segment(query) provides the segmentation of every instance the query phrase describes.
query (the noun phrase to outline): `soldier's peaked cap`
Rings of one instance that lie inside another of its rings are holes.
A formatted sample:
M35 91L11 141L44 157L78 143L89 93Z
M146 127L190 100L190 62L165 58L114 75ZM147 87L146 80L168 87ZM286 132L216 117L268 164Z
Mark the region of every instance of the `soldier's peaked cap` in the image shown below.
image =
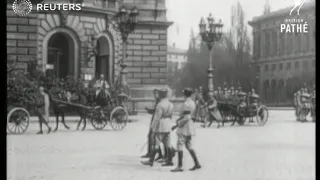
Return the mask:
M184 88L182 91L182 92L191 93L194 91L190 88Z
M163 89L158 89L159 92L164 93L168 92L169 91L165 88L161 88Z

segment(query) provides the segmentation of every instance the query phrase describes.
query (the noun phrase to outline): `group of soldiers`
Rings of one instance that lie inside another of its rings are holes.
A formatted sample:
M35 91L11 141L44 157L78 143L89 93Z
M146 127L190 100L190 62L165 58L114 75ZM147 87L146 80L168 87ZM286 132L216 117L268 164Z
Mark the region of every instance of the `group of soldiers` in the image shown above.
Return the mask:
M164 162L163 166L173 166L172 158L174 157L177 152L178 156L178 166L170 172L179 172L183 171L182 167L183 163L183 146L185 146L190 154L195 164L190 170L192 171L202 168L199 162L193 147L193 143L195 134L195 129L192 118L196 108L196 104L192 98L193 90L189 88L185 88L183 91L185 100L181 109L180 113L180 117L176 120L176 124L174 126L172 117L174 108L168 97L168 89L155 89L154 93L156 100L155 108L151 109L145 108L152 116L148 138L148 153L142 158L149 158L149 161L142 161L141 164L146 165L153 166L154 161L163 158L162 162ZM178 137L176 150L171 146L171 142L170 133L175 130L175 128ZM164 154L162 157L161 149L161 145L165 146L164 147ZM156 160L155 158L156 154L160 154Z
M307 122L306 117L309 112L311 112L312 119L315 123L316 112L315 110L315 106L316 92L314 87L314 90L310 93L309 93L307 88L302 88L295 93L294 94L293 103L294 101L295 112L296 120L302 122ZM303 112L304 111L306 112Z
M196 110L195 119L200 121L201 122L205 122L206 120L205 115L206 117L207 111L209 111L209 115L212 114L215 120L220 121L218 120L222 120L218 107L218 102L220 102L220 104L229 104L241 107L246 107L249 105L254 108L258 107L259 96L255 91L253 88L247 93L243 91L241 86L239 84L237 88L236 89L233 85L229 88L226 87L223 89L220 87L217 88L217 90L210 94L209 92L208 97L206 102L205 100L202 86L195 90L194 99L197 105ZM217 104L214 106L218 108L212 108L212 110L210 114L210 108L204 108L211 104L209 103Z

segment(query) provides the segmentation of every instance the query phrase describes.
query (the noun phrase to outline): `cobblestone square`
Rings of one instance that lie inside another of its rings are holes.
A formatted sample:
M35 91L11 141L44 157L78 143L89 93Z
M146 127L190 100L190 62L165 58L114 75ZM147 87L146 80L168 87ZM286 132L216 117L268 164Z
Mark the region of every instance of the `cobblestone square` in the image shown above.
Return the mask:
M202 168L194 173L187 170L194 165L186 150L184 157L184 173L171 173L168 167L161 167L157 162L153 168L141 165L141 156L146 151L141 149L146 140L150 116L145 114L132 117L138 122L129 123L123 131L112 131L110 127L102 131L95 131L89 123L86 131L75 131L76 124L69 122L72 130L64 130L62 126L58 132L46 135L36 135L38 128L37 123L32 123L26 133L22 135L7 135L8 179L15 180L96 180L152 180L171 180L281 180L315 180L315 123L299 123L294 120L293 112L288 110L270 112L269 120L263 128L253 124L247 124L243 126L236 125L232 127L228 124L218 130L215 123L211 128L203 129L197 123L196 148ZM175 142L175 133L171 133Z

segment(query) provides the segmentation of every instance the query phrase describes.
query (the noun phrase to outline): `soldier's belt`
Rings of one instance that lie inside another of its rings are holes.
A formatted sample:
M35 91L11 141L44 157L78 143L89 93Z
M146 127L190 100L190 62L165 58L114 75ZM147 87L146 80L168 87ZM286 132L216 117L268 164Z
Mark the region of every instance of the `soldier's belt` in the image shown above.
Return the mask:
M184 110L183 115L188 115L192 113L189 111L185 111Z
M172 116L162 116L161 119L163 119L170 118L171 120Z

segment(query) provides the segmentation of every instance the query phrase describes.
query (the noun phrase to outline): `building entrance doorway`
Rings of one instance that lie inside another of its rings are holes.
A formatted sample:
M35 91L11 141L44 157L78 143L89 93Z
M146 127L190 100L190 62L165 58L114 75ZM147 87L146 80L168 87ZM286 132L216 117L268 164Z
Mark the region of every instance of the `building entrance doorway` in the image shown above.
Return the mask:
M109 49L110 49L108 41L106 37L102 36L100 37L99 37L97 41L98 55L96 55L95 62L95 74L96 78L100 78L100 75L103 74L106 80L108 80L109 83L111 83L112 79L111 75L112 73L112 68L110 62L110 54Z
M74 74L75 67L74 66L74 45L71 38L66 34L60 32L55 34L50 38L48 45L48 57L47 61L48 71L50 71L50 74L54 75L56 77L61 78L65 78L68 76L73 76Z

